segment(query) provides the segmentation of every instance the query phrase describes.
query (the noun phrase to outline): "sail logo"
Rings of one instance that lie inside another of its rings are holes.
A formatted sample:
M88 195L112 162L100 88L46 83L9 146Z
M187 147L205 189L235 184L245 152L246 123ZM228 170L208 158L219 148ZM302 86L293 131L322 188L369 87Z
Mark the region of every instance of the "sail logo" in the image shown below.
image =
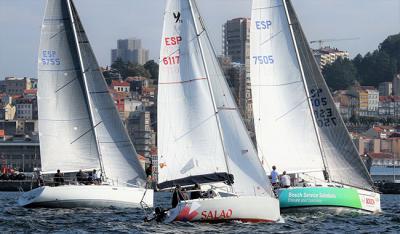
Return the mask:
M264 20L266 21L255 21L256 29L259 30L266 30L270 29L270 28L272 25L272 21L268 20Z
M198 214L198 212L196 210L201 206L197 203L193 203L192 206L192 207L188 204L186 204L175 219L177 221L192 221Z
M216 211L218 210L210 211L202 211L201 215L203 220L216 220L227 219L231 217L233 212L232 209L226 209L228 210L224 210Z
M181 13L178 11L176 14L174 11L173 16L175 20L175 23L180 23L184 22L180 19L181 17Z

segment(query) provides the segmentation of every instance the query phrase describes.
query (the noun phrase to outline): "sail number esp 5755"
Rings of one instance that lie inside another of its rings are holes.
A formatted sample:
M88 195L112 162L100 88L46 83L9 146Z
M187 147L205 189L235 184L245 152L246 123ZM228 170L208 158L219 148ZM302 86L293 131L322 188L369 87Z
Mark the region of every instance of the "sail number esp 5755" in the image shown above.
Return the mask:
M57 66L61 64L61 61L57 54L57 52L53 50L43 50L42 53L41 61L43 65L57 65Z

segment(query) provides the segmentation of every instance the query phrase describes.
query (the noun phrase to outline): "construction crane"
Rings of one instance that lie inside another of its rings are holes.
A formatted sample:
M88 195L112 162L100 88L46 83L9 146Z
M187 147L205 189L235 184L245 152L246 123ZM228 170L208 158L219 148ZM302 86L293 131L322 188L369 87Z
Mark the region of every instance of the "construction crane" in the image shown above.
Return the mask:
M357 37L353 37L355 38L346 38L330 39L326 39L314 40L309 42L310 44L319 43L319 48L322 48L323 43L330 42L343 41L354 40L358 40L361 38Z

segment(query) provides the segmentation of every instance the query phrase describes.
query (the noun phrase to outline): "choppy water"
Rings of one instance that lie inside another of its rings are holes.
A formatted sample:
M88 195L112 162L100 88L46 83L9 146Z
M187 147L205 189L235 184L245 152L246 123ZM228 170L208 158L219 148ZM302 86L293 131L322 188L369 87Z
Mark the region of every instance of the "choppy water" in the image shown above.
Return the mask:
M0 233L9 232L61 233L78 233L97 232L130 233L198 233L202 232L215 233L258 233L262 232L275 233L339 233L337 232L369 233L373 232L378 233L385 232L400 233L400 196L390 195L382 195L382 203L383 213L379 215L350 214L336 215L326 214L321 212L312 214L295 214L283 215L286 222L281 224L254 224L236 223L214 224L187 223L161 224L143 222L143 211L139 209L29 209L18 207L16 204L17 193L0 193ZM156 204L169 203L168 194L156 194Z

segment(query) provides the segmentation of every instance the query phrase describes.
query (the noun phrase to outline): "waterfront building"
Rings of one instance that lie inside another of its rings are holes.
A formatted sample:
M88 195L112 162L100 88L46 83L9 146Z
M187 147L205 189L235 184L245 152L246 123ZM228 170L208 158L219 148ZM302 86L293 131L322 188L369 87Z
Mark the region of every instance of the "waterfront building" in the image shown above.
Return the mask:
M23 95L24 91L32 86L30 82L30 78L25 77L21 78L13 77L6 77L4 83L5 88L5 92L9 95L13 96L14 95Z
M358 115L362 117L377 117L378 115L379 101L379 92L375 87L371 86L354 86L349 90L349 94L358 98Z
M347 90L338 90L333 93L333 98L335 102L336 106L340 113L343 119L347 120L349 119L357 113L358 109L358 100L357 96L353 95L352 94L352 93Z
M33 172L35 168L40 168L40 155L39 142L36 140L27 140L24 138L19 139L15 138L11 140L0 140L0 162L3 168L5 166L14 168L19 170L20 169L25 172Z
M130 84L128 82L120 80L112 80L111 87L113 89L118 92L129 93L130 91Z
M134 76L136 77L128 77L126 78L128 79L124 80L130 84L131 95L136 97L142 94L144 88L149 87L150 82L148 78L139 76Z
M379 89L379 95L382 96L391 96L392 94L392 82L382 82L384 83L380 83L379 86L378 91Z
M223 41L222 39L223 50L222 52L225 57L230 57L232 62L243 64L245 64L248 68L250 64L250 30L251 20L248 18L236 18L228 21L223 25Z
M150 160L151 158L150 152L151 148L155 146L155 133L151 127L151 119L149 111L143 111L139 111L131 112L128 119L126 121L126 125L129 134L137 152L145 157Z
M349 56L349 53L346 51L342 51L336 48L326 47L318 49L316 49L312 50L315 58L320 65L321 70L322 69L328 64L330 64L334 62L339 58L343 58L343 59L347 58L348 60Z
M14 120L16 115L16 107L11 103L7 103L6 105L5 103L4 110L4 119L7 120Z
M400 158L393 155L394 154L388 153L372 153L367 155L369 159L368 159L370 167L370 172L371 176L374 181L397 182L399 182L400 178Z
M128 63L143 65L149 60L149 50L142 48L142 43L140 39L134 38L130 38L132 39L121 39L117 41L117 49L115 49L111 50L111 63L113 64L116 60L121 59L123 62Z
M24 99L20 99L18 100L17 100L15 105L16 109L16 119L21 120L32 120L33 118L33 101L31 100Z

